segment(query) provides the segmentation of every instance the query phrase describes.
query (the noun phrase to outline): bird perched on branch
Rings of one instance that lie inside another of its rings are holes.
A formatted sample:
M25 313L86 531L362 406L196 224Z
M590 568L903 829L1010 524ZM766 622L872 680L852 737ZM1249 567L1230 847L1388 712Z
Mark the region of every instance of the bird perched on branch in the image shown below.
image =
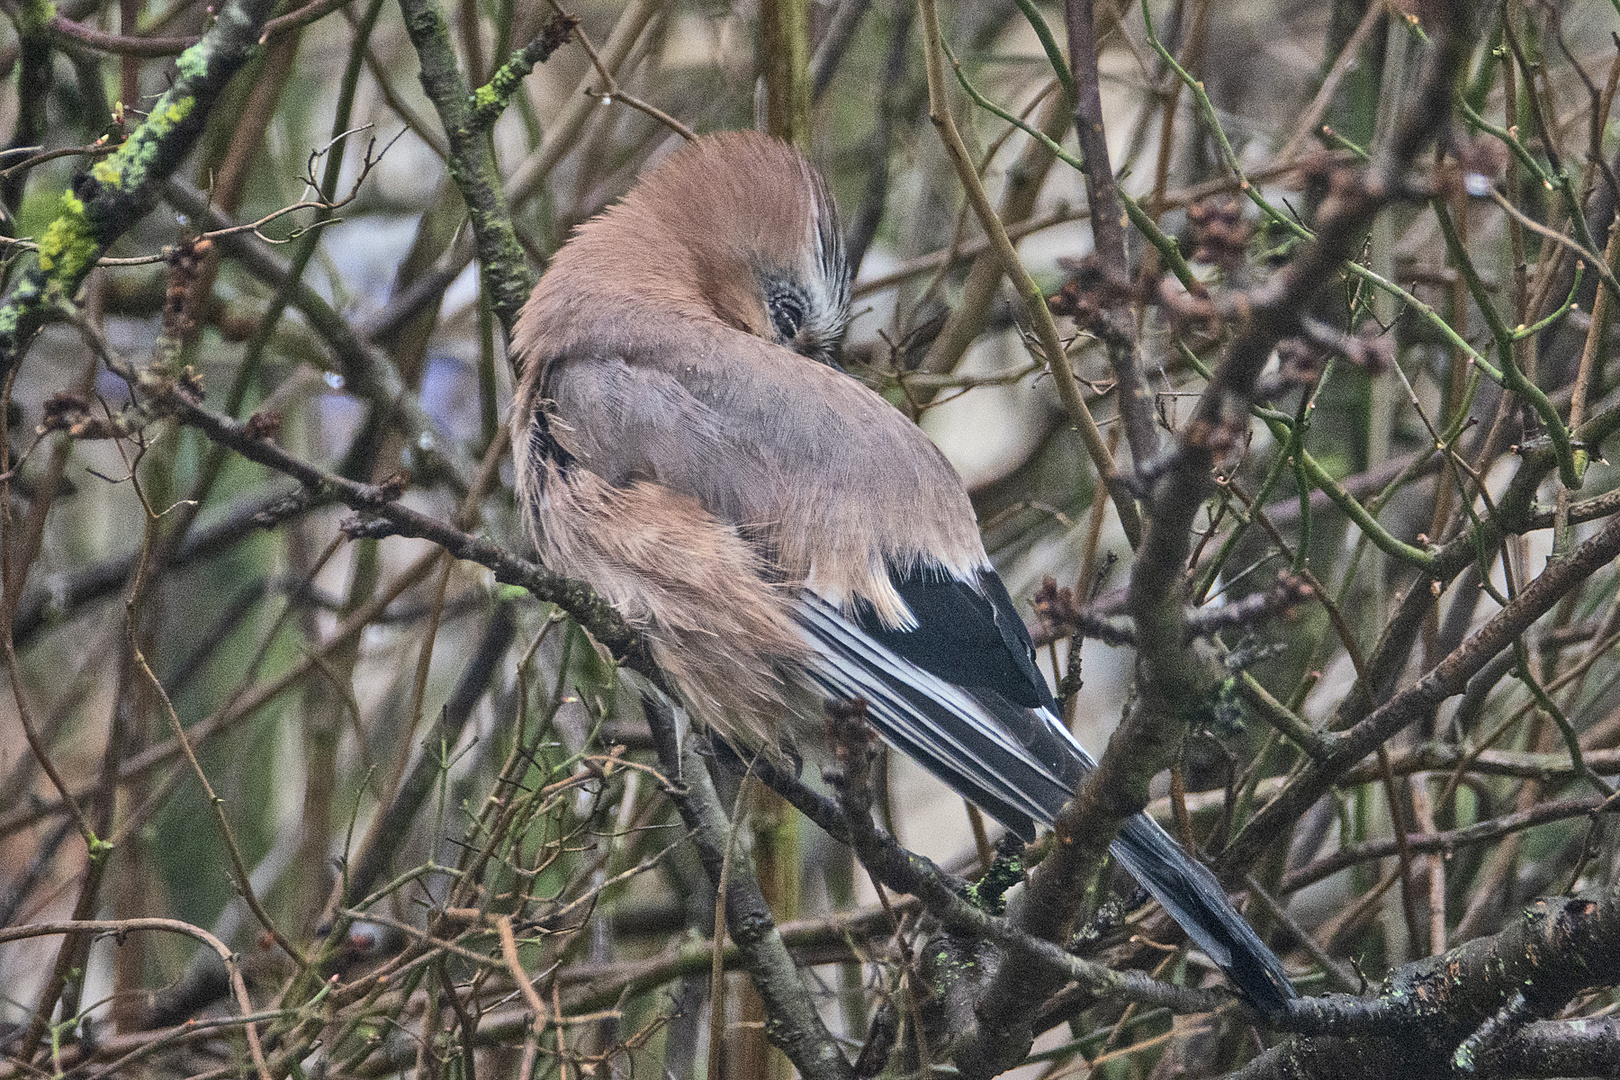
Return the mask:
M1021 619L986 555L964 483L920 428L834 364L831 351L847 317L849 281L835 209L826 185L796 151L766 136L742 132L700 137L651 170L621 202L581 227L557 255L516 323L513 346L524 368L512 421L519 497L543 562L590 585L648 637L652 654L694 718L733 743L759 748L814 747L828 702L861 700L877 733L1014 832L1030 840L1070 798L1092 761L1060 720ZM1276 1012L1295 994L1280 964L1230 904L1216 880L1146 816L1138 815L1120 832L1112 851L1257 1006Z

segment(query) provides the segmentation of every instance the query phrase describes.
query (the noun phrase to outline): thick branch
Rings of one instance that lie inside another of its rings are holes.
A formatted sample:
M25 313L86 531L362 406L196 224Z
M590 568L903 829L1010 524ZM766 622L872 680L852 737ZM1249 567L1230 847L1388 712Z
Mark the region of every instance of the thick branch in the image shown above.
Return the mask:
M1614 1043L1612 1030L1593 1041L1533 1023L1488 1040L1471 1064L1457 1058L1466 1041L1521 993L1524 1001L1514 1012L1529 1018L1551 1016L1587 987L1612 985L1620 965L1620 887L1612 887L1596 897L1541 900L1528 906L1518 920L1497 935L1475 939L1445 954L1412 963L1394 972L1371 1002L1340 995L1303 1001L1290 1027L1324 1034L1297 1038L1258 1057L1233 1076L1245 1080L1328 1080L1357 1077L1369 1080L1446 1075L1454 1070L1498 1076L1487 1067L1523 1058L1522 1037L1534 1044L1556 1041L1574 1054ZM1567 1075L1564 1071L1532 1069L1534 1075Z
M1358 177L1343 176L1321 213L1317 240L1242 302L1248 321L1221 360L1153 491L1150 520L1133 569L1127 601L1137 634L1137 696L1094 771L1085 778L1075 798L1057 817L1053 855L1037 868L1017 917L1022 926L1043 939L1060 940L1069 932L1079 897L1125 821L1147 804L1150 780L1176 760L1193 711L1207 698L1213 679L1188 647L1183 584L1195 516L1213 489L1212 469L1218 455L1246 421L1260 372L1275 345L1293 331L1306 300L1333 278L1336 265L1354 256L1372 219L1399 191L1399 184L1417 152L1446 121L1448 96L1454 72L1465 56L1466 5L1453 2L1444 22L1434 28L1431 56L1420 89L1396 139L1373 169ZM1025 1040L1035 1005L1057 986L1010 965L985 991L979 1011L988 1040Z

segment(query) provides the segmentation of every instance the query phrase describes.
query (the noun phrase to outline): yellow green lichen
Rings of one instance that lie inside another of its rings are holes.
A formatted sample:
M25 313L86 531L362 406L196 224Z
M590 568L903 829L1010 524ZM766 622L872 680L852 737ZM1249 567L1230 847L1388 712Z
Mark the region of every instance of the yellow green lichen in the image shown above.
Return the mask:
M47 228L39 243L38 258L40 269L56 281L76 285L99 253L100 247L91 234L83 202L70 191L62 193L59 205L60 214Z
M39 241L39 266L54 282L75 288L101 251L84 211L84 201L72 191L63 191L55 217ZM91 166L91 178L111 188L130 189L143 184L154 157L160 150L160 138L188 118L196 107L196 98L190 94L174 94L157 107L138 132L115 153Z
M206 75L207 70L208 52L200 43L190 47L180 54L176 61L177 74L183 79L197 79Z
M169 103L163 112L163 119L171 126L177 125L186 119L192 111L195 105L195 98L189 95L184 95Z
M144 183L155 156L160 152L162 139L175 127L187 119L195 109L197 99L191 95L175 95L172 100L162 101L137 131L112 155L90 166L90 175L100 183L123 190L131 190Z

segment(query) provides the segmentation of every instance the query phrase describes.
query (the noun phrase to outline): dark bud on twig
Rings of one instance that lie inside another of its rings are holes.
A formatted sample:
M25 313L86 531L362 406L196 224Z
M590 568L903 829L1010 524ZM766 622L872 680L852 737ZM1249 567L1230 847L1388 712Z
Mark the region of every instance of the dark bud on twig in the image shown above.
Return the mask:
M366 518L359 514L350 514L341 523L338 530L349 540L374 539L383 539L395 535L397 530L393 523L381 518Z
M548 57L559 48L569 43L575 30L579 24L579 19L572 15L559 11L542 31L537 40L537 51L542 59Z
M268 504L251 518L252 524L260 528L268 529L277 527L293 516L303 512L310 504L310 496L307 489L300 489L282 498Z
M1230 278L1242 268L1248 243L1253 234L1253 226L1244 219L1243 203L1235 193L1223 193L1201 200L1188 208L1187 216L1191 237L1191 260L1217 266Z
M1032 608L1045 627L1056 637L1062 628L1072 626L1078 617L1079 610L1072 588L1059 587L1054 577L1046 576L1032 599Z
M869 767L877 752L875 736L867 721L867 703L859 698L848 702L830 702L825 707L827 736L837 768L828 778L844 797L859 797L865 788Z
M1272 594L1274 605L1285 615L1291 615L1298 606L1314 596L1315 589L1306 579L1290 571L1279 572Z
M244 434L246 438L256 441L275 438L282 426L282 417L279 412L272 410L256 412L251 415L244 426Z
M377 505L394 502L407 490L411 481L410 475L402 471L396 471L374 486L367 497Z
M1058 292L1047 301L1054 315L1072 317L1079 328L1100 336L1106 336L1111 332L1106 322L1108 313L1126 306L1133 300L1130 287L1105 275L1094 254L1080 258L1061 258L1058 263L1069 275Z
M1246 414L1239 412L1229 404L1219 421L1214 423L1196 418L1184 426L1183 445L1205 450L1215 462L1223 462L1234 449L1244 444L1249 433Z
M871 828L870 817L874 799L870 773L878 752L877 739L867 720L867 702L858 698L852 701L828 703L825 707L827 741L833 752L834 765L824 770L823 777L836 793L840 810L853 829L860 822Z
M81 426L90 418L88 403L81 397L69 391L60 391L50 396L44 403L42 419L36 430L41 435L51 432L62 431L79 438Z
M352 501L351 505L380 507L396 501L409 486L410 476L403 472L397 472L375 485L369 485L361 492L361 497ZM346 518L339 528L349 539L379 539L398 534L398 526L385 518L367 518L357 513Z
M178 374L174 380L175 387L179 390L193 403L198 403L206 399L206 394L203 387L202 376L194 367L187 365Z
M1041 627L1040 640L1047 641L1078 634L1114 645L1130 644L1134 640L1131 628L1126 622L1100 614L1080 604L1071 588L1058 586L1054 578L1047 576L1032 598L1032 607Z
M126 425L120 423L116 415L112 418L93 412L90 403L78 395L69 391L61 391L54 394L44 402L41 421L35 430L40 436L58 431L78 440L95 440L120 438L128 433Z
M170 267L170 279L166 289L163 311L163 334L177 340L189 333L196 321L192 300L206 259L214 243L205 236L186 240L164 249L163 254Z

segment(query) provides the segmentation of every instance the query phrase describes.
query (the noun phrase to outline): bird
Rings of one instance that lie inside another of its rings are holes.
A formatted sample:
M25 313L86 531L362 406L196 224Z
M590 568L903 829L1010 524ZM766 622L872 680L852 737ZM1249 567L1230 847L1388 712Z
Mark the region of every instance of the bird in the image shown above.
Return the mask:
M987 556L965 484L918 425L837 364L834 350L848 318L850 279L834 201L825 181L796 149L765 134L741 131L700 135L652 166L621 200L579 227L557 252L515 322L511 344L521 372L510 420L518 501L542 565L588 584L638 631L690 717L735 746L798 754L817 745L829 704L859 702L878 735L1026 841L1052 822L1094 762L1064 723L1013 601ZM1285 968L1228 900L1216 878L1143 813L1124 825L1111 850L1258 1010L1276 1015L1296 996Z

